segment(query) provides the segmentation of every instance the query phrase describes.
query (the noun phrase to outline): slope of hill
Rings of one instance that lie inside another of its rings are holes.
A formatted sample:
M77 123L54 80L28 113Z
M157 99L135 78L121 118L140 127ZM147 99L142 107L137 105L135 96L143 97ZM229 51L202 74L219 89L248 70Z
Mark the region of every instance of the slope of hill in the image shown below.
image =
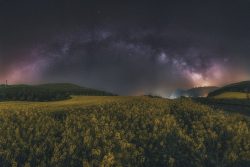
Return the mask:
M209 86L207 87L199 87L186 90L178 89L173 93L172 92L171 98L177 98L182 96L189 97L206 97L208 94L209 93L219 88L214 86Z
M0 88L0 100L10 100L31 101L49 101L66 99L70 98L71 95L76 95L97 96L108 96L113 95L113 94L103 91L87 88L72 84L68 83L56 83L52 84L30 85L1 85Z
M225 86L212 92L208 94L208 97L214 97L219 95L223 93L229 92L240 92L243 93L250 92L250 81L242 81L244 82L235 83L228 85ZM238 93L237 95L237 93L235 95L235 97L234 96L230 96L231 98L237 98Z

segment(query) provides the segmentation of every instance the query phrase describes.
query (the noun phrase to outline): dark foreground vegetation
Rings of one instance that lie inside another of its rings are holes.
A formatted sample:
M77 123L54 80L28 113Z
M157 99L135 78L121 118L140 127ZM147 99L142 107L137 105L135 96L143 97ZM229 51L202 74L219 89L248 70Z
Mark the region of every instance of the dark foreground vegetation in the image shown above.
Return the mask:
M208 107L197 104L188 99L181 99L173 101L155 98L149 98L143 97L140 98L83 108L70 108L63 110L48 111L41 109L0 111L0 166L23 166L27 167L46 166L48 167L63 166L67 167L72 166L80 167L97 166L109 167L114 166L132 166L130 167L143 166L150 167L154 166L201 167L201 166L210 167L214 166L221 167L233 166L245 167L250 166L250 124L245 118L238 116L227 115L222 112L216 111Z
M250 100L248 99L224 99L206 98L193 98L193 101L210 106L211 107L217 109L219 109L230 112L244 114L242 115L250 116Z
M0 88L0 101L8 100L29 101L50 101L61 100L70 98L71 95L77 95L98 96L109 96L113 94L109 93L108 93L104 91L101 91L93 89L81 87L77 85L64 83L60 83L56 84L52 84L34 85L1 85Z

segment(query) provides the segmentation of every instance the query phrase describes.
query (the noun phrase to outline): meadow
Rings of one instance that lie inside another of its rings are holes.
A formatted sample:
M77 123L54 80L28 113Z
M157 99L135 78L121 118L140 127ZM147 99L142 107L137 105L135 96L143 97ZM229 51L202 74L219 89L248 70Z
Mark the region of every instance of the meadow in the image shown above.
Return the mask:
M225 92L223 93L222 93L213 97L213 98L218 99L247 99L248 97L248 93L240 92Z
M0 166L16 166L35 167L39 166L54 167L68 166L85 167L137 166L175 166L180 167L184 166L188 167L213 166L250 166L250 125L249 120L242 116L229 114L194 102L186 98L175 100L145 97L93 96L73 96L73 98L68 100L52 102L0 102Z

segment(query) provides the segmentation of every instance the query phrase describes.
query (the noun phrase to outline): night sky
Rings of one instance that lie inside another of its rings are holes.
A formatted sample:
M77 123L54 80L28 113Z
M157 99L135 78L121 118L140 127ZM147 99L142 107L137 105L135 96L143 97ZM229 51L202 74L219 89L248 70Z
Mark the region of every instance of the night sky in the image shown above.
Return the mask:
M101 89L124 95L137 95L150 93L167 96L177 88L188 88L198 86L219 86L229 83L250 79L250 0L204 1L179 0L165 1L152 0L148 1L124 1L67 0L0 0L0 83L4 83L6 79L12 84L21 83L35 84L53 82L72 82L83 86Z

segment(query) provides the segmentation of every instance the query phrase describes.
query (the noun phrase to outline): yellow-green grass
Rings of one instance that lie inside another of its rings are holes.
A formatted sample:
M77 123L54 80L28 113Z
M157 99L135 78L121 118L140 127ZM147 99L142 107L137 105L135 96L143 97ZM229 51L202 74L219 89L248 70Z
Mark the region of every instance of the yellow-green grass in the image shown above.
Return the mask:
M40 111L45 111L62 110L66 110L72 108L80 108L95 105L99 105L107 103L125 101L132 98L138 98L138 97L118 96L72 96L72 98L67 100L48 102L34 102L18 101L14 101L0 102L0 111L22 110L29 111L39 110Z
M63 167L70 166L143 166L147 167L156 166L192 166L196 167L203 166L246 166L250 159L249 150L250 146L249 134L250 128L248 123L244 118L224 114L223 112L216 112L211 108L192 102L192 99L185 98L174 100L144 97L119 97L121 96L109 97L75 96L68 100L53 102L4 102L0 103L0 166L59 166ZM218 151L218 145L222 146Z
M216 99L246 99L247 98L247 94L246 93L238 92L226 92L222 93L216 96L213 97Z

